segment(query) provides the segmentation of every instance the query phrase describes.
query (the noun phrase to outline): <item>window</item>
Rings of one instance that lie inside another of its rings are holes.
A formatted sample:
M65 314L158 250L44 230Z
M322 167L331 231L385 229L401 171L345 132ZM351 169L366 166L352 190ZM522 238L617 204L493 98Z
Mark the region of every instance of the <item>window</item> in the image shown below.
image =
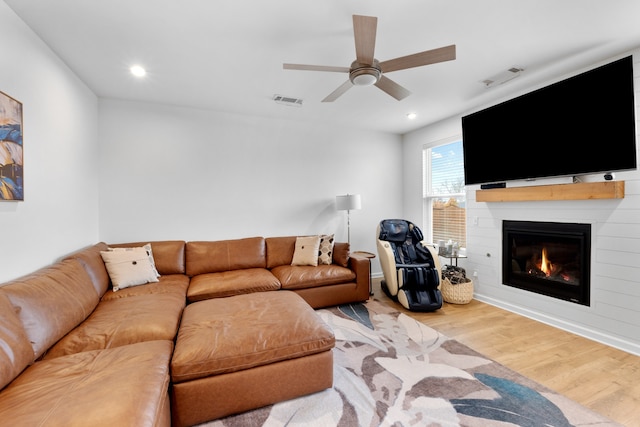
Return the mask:
M466 248L466 197L464 183L464 170L462 140L458 137L423 147L423 227L428 241L431 237L431 242L436 243L440 240L457 242L461 248Z

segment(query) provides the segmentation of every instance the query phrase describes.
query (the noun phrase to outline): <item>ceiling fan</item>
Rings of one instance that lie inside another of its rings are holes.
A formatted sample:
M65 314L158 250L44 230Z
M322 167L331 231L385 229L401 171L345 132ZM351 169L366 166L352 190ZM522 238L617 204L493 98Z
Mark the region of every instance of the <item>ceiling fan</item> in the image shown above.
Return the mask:
M384 73L427 65L456 59L455 45L447 46L397 58L381 62L374 58L374 54L377 26L377 17L353 15L353 20L356 55L356 60L348 67L306 65L300 64L283 64L283 69L349 73L349 79L326 97L321 102L330 102L334 101L354 85L363 86L374 85L396 99L401 100L410 95L410 91L386 77Z

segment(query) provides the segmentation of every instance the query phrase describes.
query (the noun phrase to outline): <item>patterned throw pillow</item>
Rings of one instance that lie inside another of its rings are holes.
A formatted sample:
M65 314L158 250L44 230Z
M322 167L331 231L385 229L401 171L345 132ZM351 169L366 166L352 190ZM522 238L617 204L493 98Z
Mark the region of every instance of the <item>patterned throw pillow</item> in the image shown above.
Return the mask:
M320 236L320 242L318 254L318 264L327 265L332 264L333 260L334 239L334 235L332 234L330 235L324 235Z

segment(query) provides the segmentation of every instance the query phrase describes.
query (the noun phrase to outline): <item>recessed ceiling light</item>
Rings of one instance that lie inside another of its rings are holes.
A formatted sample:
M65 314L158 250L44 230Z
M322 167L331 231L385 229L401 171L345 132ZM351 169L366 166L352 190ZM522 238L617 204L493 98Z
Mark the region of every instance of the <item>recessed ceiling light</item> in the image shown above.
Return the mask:
M146 71L143 67L138 65L135 65L130 68L130 71L134 76L139 77L143 77L146 75Z
M414 112L411 112L407 114L406 115L409 120L412 120L416 118L417 116L418 115Z

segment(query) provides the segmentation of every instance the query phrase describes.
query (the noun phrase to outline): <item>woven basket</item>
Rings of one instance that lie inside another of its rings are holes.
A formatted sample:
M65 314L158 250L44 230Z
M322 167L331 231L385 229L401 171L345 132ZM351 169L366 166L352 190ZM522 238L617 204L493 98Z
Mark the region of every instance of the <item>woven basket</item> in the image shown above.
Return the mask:
M469 280L467 282L453 285L448 278L443 278L441 281L441 291L444 301L455 304L468 304L473 298L473 281Z

